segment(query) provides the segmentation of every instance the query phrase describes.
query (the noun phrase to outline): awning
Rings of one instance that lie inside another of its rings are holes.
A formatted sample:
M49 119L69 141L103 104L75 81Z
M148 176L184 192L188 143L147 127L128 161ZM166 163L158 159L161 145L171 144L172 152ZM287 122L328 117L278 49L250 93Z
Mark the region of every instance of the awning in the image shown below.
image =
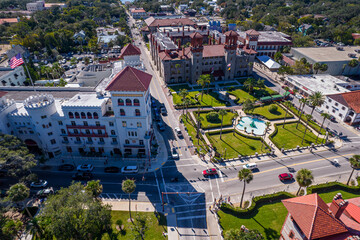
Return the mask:
M282 66L269 57L265 55L261 56L257 56L258 60L268 68L268 69L273 70L277 70Z

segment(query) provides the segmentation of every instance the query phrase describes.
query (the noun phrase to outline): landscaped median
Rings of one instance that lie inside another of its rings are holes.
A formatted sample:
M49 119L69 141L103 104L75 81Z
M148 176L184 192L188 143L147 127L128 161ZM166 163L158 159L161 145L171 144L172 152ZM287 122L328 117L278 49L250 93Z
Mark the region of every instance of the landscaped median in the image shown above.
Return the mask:
M251 94L247 91L242 88L244 87L234 88L236 87L231 87L227 89L229 93L230 94L235 96L238 103L239 104L243 102L248 99L255 101L259 99L261 97L274 95L278 94L277 92L269 88L261 89L256 87L255 86L253 91Z
M218 211L219 221L224 232L231 229L238 229L243 225L249 229L256 229L268 240L279 239L281 228L288 213L286 208L281 202L281 200L294 197L291 193L284 192L277 193L253 198L251 206L246 209L242 209L234 207L228 204L223 204L220 211ZM341 193L344 199L360 197L360 187L351 187L341 183L333 182L311 186L307 188L307 194L316 193L327 203L330 203L337 193Z
M285 122L284 129L282 123L275 124L275 130L269 137L271 141L275 144L278 149L292 149L298 147L296 146L302 147L309 146L313 143L316 144L315 139L316 141L316 135L309 129L307 129L303 144L302 141L304 135L305 127L300 121L298 128L296 128L297 122ZM318 144L322 143L323 138L318 138Z
M196 146L197 152L206 153L207 153L208 147L205 140L204 140L202 136L200 136L199 143L198 145L198 141L196 137L197 133L195 122L194 122L189 113L188 113L187 117L184 115L181 116L181 118L185 127L186 127L188 135L191 137L194 144Z
M200 112L200 117L202 118L201 123L201 128L204 129L220 128L221 126L221 120L222 116L218 114L218 110L201 110L203 111L195 111L193 112L194 116L197 116L199 112ZM234 117L234 112L233 114L230 110L226 110L227 114L223 116L223 127L227 127L232 126L232 121Z
M276 104L267 104L262 106L256 107L253 109L255 110L250 113L253 115L259 115L264 117L269 120L279 120L284 119L284 118L286 114L286 110L285 110L280 106ZM287 119L292 118L293 118L293 116L290 111L287 114ZM251 114L249 113L245 112L248 114Z
M268 153L270 148L265 142L262 150L261 150L263 143L263 139L259 137L244 135L236 130L235 131L235 135L231 129L227 129L222 131L222 137L220 140L220 131L207 132L206 135L209 141L211 142L212 146L216 148L216 152L222 155L222 158L226 159L233 158L237 158L239 155L244 156L248 156L255 155L256 151L259 154Z

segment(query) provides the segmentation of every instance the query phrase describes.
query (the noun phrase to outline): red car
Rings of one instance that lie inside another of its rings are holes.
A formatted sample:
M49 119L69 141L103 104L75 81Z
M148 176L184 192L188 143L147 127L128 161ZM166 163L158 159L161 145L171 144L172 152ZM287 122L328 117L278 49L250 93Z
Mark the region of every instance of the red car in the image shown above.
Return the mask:
M208 169L203 171L203 176L204 176L207 177L205 176L217 175L218 174L216 169L214 168L212 169Z
M289 173L283 173L278 176L280 181L288 180L292 180L293 179L293 175Z

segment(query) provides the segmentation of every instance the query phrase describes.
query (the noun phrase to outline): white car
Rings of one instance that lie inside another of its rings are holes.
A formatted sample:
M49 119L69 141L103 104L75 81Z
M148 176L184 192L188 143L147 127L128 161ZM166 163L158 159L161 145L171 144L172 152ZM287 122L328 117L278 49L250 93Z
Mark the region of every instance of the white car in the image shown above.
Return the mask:
M40 180L36 182L32 182L30 185L30 187L37 188L42 188L47 186L48 182L45 180Z
M244 170L245 169L249 169L252 170L257 168L257 164L255 163L251 163L243 165Z
M78 171L85 172L89 172L93 171L93 167L94 168L92 164L81 164L83 165L78 165L77 168Z
M138 166L134 165L135 166L126 166L121 168L121 172L124 173L137 173L138 171Z
M179 127L177 127L174 129L176 133L179 138L182 137L183 137L181 130Z
M299 99L302 99L304 97L299 94L295 94L295 97Z
M324 111L319 108L317 107L316 106L315 111L319 112L317 113L322 113Z
M171 155L173 159L179 159L179 154L177 152L176 148L172 148Z

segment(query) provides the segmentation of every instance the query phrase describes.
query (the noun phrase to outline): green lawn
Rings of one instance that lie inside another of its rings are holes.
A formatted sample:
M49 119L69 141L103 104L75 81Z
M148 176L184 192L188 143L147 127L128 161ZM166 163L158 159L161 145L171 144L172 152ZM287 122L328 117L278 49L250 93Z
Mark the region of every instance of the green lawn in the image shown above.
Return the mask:
M189 97L193 105L198 105L198 104L202 106L215 106L213 107L220 106L225 106L225 102L219 99L218 97L218 93L212 92L211 92L208 94L204 93L203 95L203 99L201 101L201 92L197 91L190 91L189 94L188 99ZM173 99L174 105L182 105L182 98L177 94L173 94ZM197 101L195 96L198 94L198 99Z
M259 207L258 210L251 213L245 218L238 218L230 214L226 214L221 211L218 212L220 223L223 228L225 232L230 229L239 229L243 225L250 229L258 229L265 239L271 240L280 238L280 234L281 228L285 219L287 215L287 210L281 202L275 202L277 203L267 204Z
M211 135L208 133L206 133L209 140L219 153L223 155L225 154L225 147L226 149L226 155L222 157L227 159L232 158L238 157L238 155L248 156L249 155L254 155L257 151L259 154L267 152L264 145L263 151L261 151L262 142L261 142L260 138L254 139L248 138L244 136L237 132L236 132L234 137L232 131L228 132L224 131L223 130L222 139L220 139L220 133Z
M330 203L335 195L338 193L341 193L344 200L352 198L360 197L360 193L358 194L348 192L341 190L336 190L336 191L321 193L319 193L319 195L326 203Z
M252 113L253 114L261 115L269 120L273 120L284 119L286 112L283 108L278 105L274 104L269 104L271 105L265 105L260 107L256 107ZM273 105L274 105L278 107L278 108L277 112L273 113L269 112L269 108ZM291 111L288 111L287 118L292 118L293 116L291 113Z
M193 89L196 90L200 90L201 91L202 90L202 86L198 85L199 86L194 86ZM209 87L209 88L213 88L216 86L214 84L210 84ZM209 86L205 86L204 89L204 91L207 91L208 87Z
M206 144L205 140L202 137L200 140L198 145L198 140L196 137L196 128L194 125L194 121L193 123L190 119L190 117L189 115L187 119L184 114L181 117L189 135L192 139L194 143L194 145L197 145L198 152L199 151L203 153L207 153L206 149L208 149L208 147Z
M253 96L251 95L247 92L241 89L236 89L232 91L229 91L229 94L231 94L237 97L238 99L238 103L241 103L248 99L253 100L253 101L258 100Z
M305 129L304 125L300 123L296 129L296 122L291 122L293 123L285 123L284 129L282 126L284 125L280 124L276 125L277 130L278 130L276 134L274 136L270 137L272 141L279 149L283 148L285 149L289 149L296 148L298 145L302 147L311 145L311 143L315 143L316 137L311 131L307 130L305 138L303 144L301 144ZM319 137L318 142L318 143L322 141L324 139L320 138Z
M258 100L260 97L274 95L278 94L277 92L267 87L264 89L254 88L253 92L251 94L249 93L241 87L242 88L236 88L235 90L229 91L229 94L231 94L235 96L239 99L238 102L238 103L242 103L243 102L247 99L254 101Z
M208 111L210 112L200 112L200 116L204 119L201 121L201 125L202 129L208 129L212 128L221 127L221 117L219 114L219 122L214 123L212 122L208 122L206 118L206 115L212 111ZM223 127L226 126L232 126L232 122L233 116L234 114L229 111L227 111L227 113L223 118ZM196 115L197 115L197 111L193 113Z
M316 123L314 121L310 121L309 123L310 127L314 129L315 131L319 132L320 130L320 126ZM292 111L299 117L300 115L300 111L298 110L293 106L291 106L290 109ZM324 135L326 135L326 129L325 131L322 127L321 132L321 134ZM303 113L301 119L306 122L306 119L304 114ZM327 119L326 121L328 121Z
M220 86L238 86L239 85L238 82L226 82L228 83L223 83L217 84Z
M118 239L133 239L134 237L132 233L131 227L132 223L127 221L129 218L129 213L126 211L111 211L112 219L112 227L113 231L112 234L105 234L102 238L103 240ZM165 216L159 213L158 219L153 212L140 212L141 216L146 215L148 219L147 223L148 229L145 233L145 239L157 240L158 239L164 239L162 233L167 231L167 222ZM122 233L116 230L116 221L120 219L125 230L124 233ZM132 212L133 219L136 215L136 213Z
M181 84L177 85L169 84L171 85L167 85L167 86L171 92L178 92L183 89L191 90L190 89L192 88L187 84Z

